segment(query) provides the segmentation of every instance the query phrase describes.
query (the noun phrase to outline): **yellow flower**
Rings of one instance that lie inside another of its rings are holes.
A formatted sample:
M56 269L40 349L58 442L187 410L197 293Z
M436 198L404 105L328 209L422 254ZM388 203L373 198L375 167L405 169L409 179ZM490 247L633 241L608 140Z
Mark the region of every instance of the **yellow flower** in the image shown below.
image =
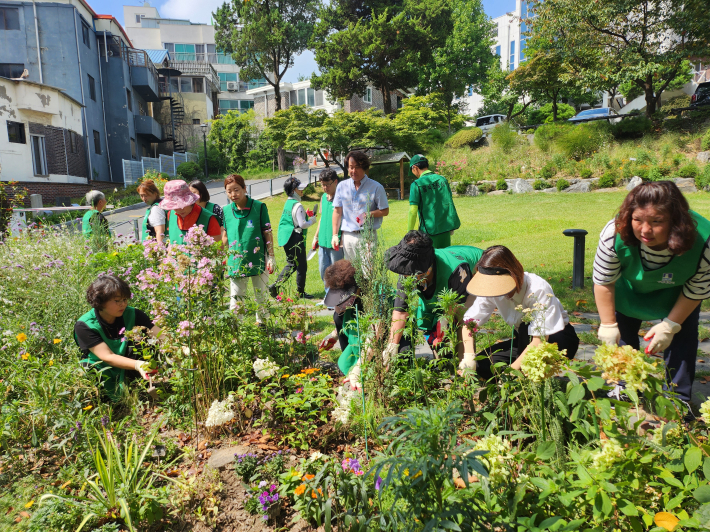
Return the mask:
M22 355L21 356L22 360L28 360L28 359L30 355L27 353Z
M283 374L285 375L282 375L282 379L285 379L289 377L291 375L287 374Z
M85 411L87 411L94 407L91 405L89 405L85 407L82 409Z
M25 333L21 333L17 335L16 338L18 341L19 342L23 342L27 340L27 336Z
M50 360L49 362L49 366L53 366L53 360Z
M53 341L53 342L55 345L61 343L62 340L59 338L55 338Z
M118 252L114 252L113 254L112 252L112 256L117 256L119 255Z
M34 504L34 500L32 500L23 506L26 507L24 508L28 509Z

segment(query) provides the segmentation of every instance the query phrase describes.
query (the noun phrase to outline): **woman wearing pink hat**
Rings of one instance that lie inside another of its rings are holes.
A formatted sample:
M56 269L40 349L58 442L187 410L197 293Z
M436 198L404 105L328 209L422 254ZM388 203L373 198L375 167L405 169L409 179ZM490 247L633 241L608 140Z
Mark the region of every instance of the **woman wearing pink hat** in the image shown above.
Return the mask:
M167 219L169 243L182 245L184 236L194 225L201 225L207 235L211 236L216 241L221 235L221 228L217 219L212 213L198 205L199 196L190 191L187 183L181 179L167 182L164 188L164 198L160 203L160 207L168 212Z

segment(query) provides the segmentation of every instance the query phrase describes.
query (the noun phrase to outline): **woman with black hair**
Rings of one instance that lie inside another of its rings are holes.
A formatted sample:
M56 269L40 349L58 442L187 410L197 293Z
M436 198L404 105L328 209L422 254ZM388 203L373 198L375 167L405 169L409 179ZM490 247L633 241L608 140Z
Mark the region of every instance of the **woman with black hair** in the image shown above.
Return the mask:
M301 203L303 192L307 185L294 177L289 177L284 184L284 191L288 197L280 219L277 234L277 243L284 248L287 258L287 263L280 273L276 282L268 287L271 295L275 297L278 291L278 287L284 282L296 271L297 275L296 282L298 295L304 299L313 299L312 295L305 293L307 266L307 260L305 246L305 239L307 230L316 220L315 216L309 217Z
M195 180L189 184L190 191L200 197L197 203L200 207L208 211L214 215L221 227L223 227L223 211L222 207L215 203L210 202L211 197L205 184L199 180Z
M80 317L74 326L74 338L84 357L81 361L82 365L99 371L107 395L113 401L119 400L124 390L125 382L138 378L149 380L149 375L156 372L150 369L147 362L135 358L131 342L125 339L124 334L137 326L145 327L151 337L158 337L161 331L145 313L128 305L128 301L131 297L131 290L126 282L114 275L102 275L88 287L86 298L92 309Z

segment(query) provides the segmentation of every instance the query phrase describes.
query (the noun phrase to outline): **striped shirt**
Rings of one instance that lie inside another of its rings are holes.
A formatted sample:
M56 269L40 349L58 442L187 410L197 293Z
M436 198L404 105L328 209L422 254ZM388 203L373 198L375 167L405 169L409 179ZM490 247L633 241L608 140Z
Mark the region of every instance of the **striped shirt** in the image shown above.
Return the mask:
M616 235L615 220L611 220L602 230L593 266L593 283L599 285L609 285L615 283L621 274L621 266L614 247ZM710 248L708 244L709 240L706 244L695 275L684 284L683 293L688 299L697 300L703 300L710 297ZM667 265L673 257L673 253L668 249L660 251L653 250L640 242L640 252L642 264L645 270L651 271Z

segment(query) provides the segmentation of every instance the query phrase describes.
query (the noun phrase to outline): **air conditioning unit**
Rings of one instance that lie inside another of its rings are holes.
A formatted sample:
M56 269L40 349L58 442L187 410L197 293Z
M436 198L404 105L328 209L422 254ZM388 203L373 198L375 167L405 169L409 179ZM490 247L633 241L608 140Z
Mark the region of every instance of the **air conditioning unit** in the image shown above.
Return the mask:
M236 81L228 81L227 84L227 90L229 91L238 92L239 88L239 83Z

